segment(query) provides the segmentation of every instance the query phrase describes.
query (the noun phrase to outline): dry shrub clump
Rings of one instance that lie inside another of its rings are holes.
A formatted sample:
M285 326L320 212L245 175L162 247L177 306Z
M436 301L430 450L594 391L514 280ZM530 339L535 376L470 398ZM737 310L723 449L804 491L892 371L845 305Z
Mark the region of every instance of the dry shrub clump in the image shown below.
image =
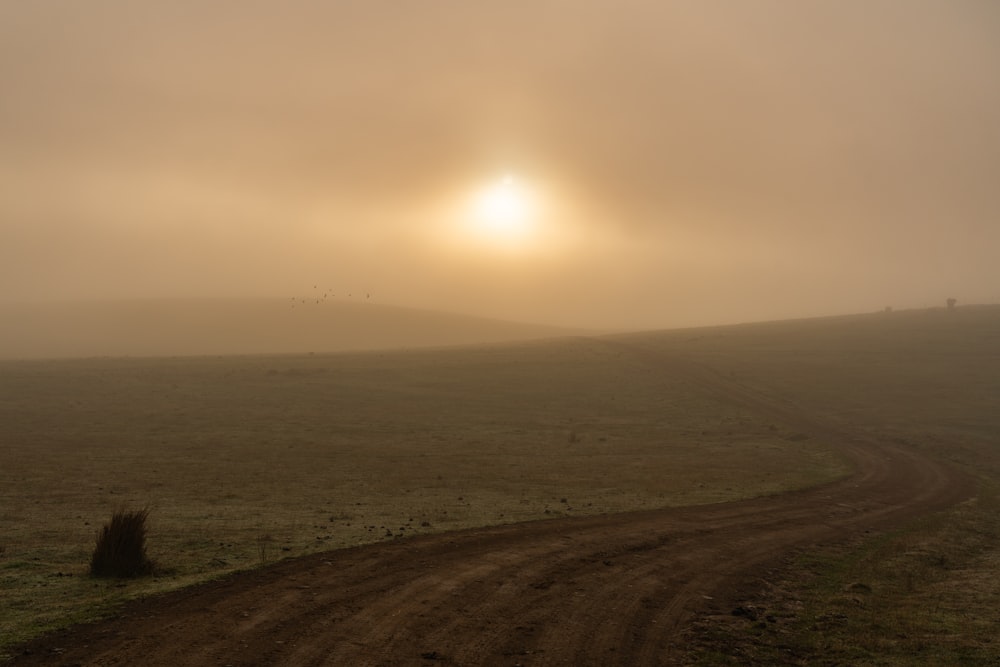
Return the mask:
M155 565L148 557L146 551L146 523L149 513L148 507L140 510L132 511L121 509L115 511L109 523L105 524L98 535L90 566L90 575L96 577L133 578L152 574Z

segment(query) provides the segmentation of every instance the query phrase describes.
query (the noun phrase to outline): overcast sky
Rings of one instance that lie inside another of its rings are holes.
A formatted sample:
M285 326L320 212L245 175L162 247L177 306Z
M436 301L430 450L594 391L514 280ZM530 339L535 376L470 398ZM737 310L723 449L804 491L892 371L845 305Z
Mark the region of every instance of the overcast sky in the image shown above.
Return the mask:
M320 285L386 303L560 324L607 327L675 326L943 304L948 296L967 302L1000 301L1000 4L991 0L708 0L471 2L466 0L247 1L33 0L0 3L0 300L197 296L294 296ZM517 242L476 232L469 202L507 176L532 197L532 214Z

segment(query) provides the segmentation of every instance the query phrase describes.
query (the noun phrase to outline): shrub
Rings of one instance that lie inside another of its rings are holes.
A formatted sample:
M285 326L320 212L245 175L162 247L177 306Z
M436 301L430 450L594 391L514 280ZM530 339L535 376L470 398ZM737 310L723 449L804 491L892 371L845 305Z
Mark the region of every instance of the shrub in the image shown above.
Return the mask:
M263 534L257 537L257 544L259 560L262 567L267 564L269 557L269 546L273 541L272 536Z
M150 511L145 508L137 511L128 511L121 509L114 512L110 522L104 525L97 537L96 545L90 562L90 575L96 577L109 577L130 578L148 575L153 572L154 564L148 557L146 551L146 521Z

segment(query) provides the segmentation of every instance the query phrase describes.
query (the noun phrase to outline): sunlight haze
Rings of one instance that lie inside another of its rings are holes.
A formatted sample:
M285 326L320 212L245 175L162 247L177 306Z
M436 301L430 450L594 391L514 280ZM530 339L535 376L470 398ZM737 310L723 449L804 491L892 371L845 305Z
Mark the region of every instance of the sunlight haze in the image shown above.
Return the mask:
M1000 11L996 4L974 0L575 2L152 2L40 0L0 5L0 302L205 297L291 299L320 283L375 303L561 326L611 329L670 327L927 306L1000 301L1000 130Z

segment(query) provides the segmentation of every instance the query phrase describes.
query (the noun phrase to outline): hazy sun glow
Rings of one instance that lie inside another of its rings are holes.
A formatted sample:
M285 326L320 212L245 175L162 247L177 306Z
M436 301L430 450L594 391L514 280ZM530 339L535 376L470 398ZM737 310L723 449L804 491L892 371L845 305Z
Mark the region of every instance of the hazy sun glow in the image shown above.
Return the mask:
M430 224L425 226L427 242L461 262L487 260L491 271L497 268L495 261L517 260L512 265L524 266L523 261L543 262L560 260L580 246L579 229L566 223L569 218L579 218L578 209L556 179L535 174L536 180L507 172L501 172L490 179L472 180L456 183L453 189L443 191L438 200L429 200L425 215Z
M475 232L482 240L492 243L504 245L520 244L526 241L533 231L536 222L537 208L535 198L529 190L508 174L498 182L492 183L479 192L473 199L470 220Z

